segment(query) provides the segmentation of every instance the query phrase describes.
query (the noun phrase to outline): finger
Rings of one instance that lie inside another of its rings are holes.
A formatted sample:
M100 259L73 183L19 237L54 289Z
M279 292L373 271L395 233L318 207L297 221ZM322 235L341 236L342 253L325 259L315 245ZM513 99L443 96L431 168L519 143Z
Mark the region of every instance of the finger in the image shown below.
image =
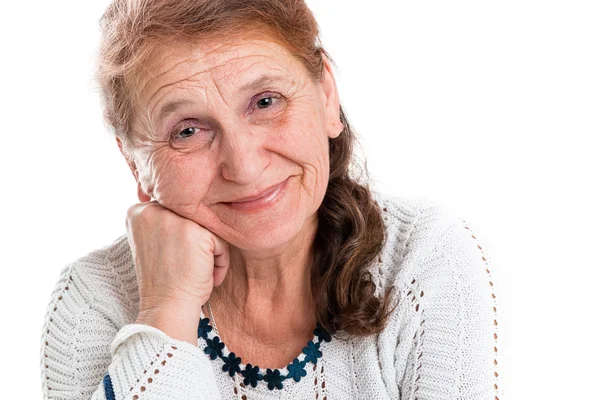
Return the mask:
M229 244L224 240L217 235L213 234L214 251L213 252L215 260L215 266L224 267L228 267L229 263Z
M226 241L216 235L213 234L213 240L215 244L214 257L214 261L213 278L214 286L219 286L224 279L228 270L230 262L229 245Z
M146 202L150 201L152 198L146 194L143 190L141 186L141 184L138 180L137 191L139 201L143 203Z
M213 271L213 286L220 286L224 280L228 270L228 268L224 267L216 267Z

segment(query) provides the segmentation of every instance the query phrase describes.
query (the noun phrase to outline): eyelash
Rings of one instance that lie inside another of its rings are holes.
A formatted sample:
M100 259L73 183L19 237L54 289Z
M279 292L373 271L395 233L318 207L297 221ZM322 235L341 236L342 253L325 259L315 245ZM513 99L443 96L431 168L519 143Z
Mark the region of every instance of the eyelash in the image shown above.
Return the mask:
M282 98L282 96L271 92L266 92L254 97L250 103L256 105L257 103L265 99L271 99L275 101L272 102L270 107L260 108L257 109L262 110L272 108L280 103L279 102ZM181 140L185 141L190 137L195 135L188 136L187 138L182 138L177 136L182 132L186 130L191 128L201 130L203 129L191 126L188 126L180 130L177 126L171 135L175 140Z

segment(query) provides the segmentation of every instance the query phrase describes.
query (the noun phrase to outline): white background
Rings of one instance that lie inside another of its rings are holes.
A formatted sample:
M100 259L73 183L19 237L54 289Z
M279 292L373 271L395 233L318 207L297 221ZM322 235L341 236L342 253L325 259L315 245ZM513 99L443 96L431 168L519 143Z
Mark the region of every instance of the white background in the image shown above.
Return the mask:
M506 399L592 398L597 395L600 356L597 325L600 211L598 138L600 131L600 7L596 1L423 1L415 2L383 1L313 0L308 2L321 26L323 42L337 64L337 81L342 102L359 136L375 187L395 195L427 197L447 205L471 222L488 253L499 306L500 352L503 358L499 366ZM102 121L96 87L91 78L99 35L98 20L108 1L39 1L5 2L0 6L1 74L0 162L2 274L1 307L3 348L0 369L2 398L41 399L39 355L43 320L49 296L63 265L123 235L126 209L137 200L134 179Z

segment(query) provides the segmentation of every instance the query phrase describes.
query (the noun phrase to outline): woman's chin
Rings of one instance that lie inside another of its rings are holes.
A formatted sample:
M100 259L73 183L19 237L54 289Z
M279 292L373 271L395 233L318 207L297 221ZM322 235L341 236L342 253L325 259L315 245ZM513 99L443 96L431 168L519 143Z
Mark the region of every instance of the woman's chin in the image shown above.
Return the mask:
M274 215L270 217L265 217L248 226L228 226L222 231L220 236L229 243L239 249L251 253L256 252L257 256L262 257L269 257L286 251L289 246L299 246L299 243L303 243L306 236L314 235L316 233L317 221L317 216L314 212L311 217L307 217L307 213L300 210L295 210L287 215ZM307 241L312 243L312 240Z
M269 221L262 221L256 226L245 231L230 232L224 235L223 239L227 241L232 245L242 250L249 251L256 251L266 255L269 250L275 250L291 242L299 233L302 228L302 224L290 219L284 220L278 219L274 219Z

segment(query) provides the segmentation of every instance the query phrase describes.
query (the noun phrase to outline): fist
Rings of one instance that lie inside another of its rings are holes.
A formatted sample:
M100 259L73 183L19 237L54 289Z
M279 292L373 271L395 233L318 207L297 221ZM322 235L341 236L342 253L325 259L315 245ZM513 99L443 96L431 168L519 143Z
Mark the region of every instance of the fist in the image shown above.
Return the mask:
M208 300L214 287L220 285L224 279L229 266L229 251L227 242L195 222L185 218L160 205L156 200L133 205L128 209L126 221L128 240L134 260L140 298L140 311L186 307L190 312L199 314L201 306Z

